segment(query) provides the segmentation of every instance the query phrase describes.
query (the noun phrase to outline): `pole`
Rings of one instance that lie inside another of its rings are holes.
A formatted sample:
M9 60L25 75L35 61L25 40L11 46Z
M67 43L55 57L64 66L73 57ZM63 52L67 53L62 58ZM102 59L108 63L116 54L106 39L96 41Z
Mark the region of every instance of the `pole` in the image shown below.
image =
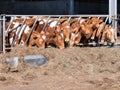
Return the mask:
M3 41L2 38L3 40L2 33L2 17L0 15L0 53L3 52L3 45L2 47L3 43Z
M5 14L2 15L3 19L3 32L2 30L3 38L3 53L5 53L5 22L6 18L5 20Z
M117 0L109 0L109 23L113 22L112 23L112 27L115 28L117 28L117 21L114 20L117 19ZM117 45L117 31L115 31L115 39Z
M74 0L70 0L70 3L69 14L72 15L74 14Z

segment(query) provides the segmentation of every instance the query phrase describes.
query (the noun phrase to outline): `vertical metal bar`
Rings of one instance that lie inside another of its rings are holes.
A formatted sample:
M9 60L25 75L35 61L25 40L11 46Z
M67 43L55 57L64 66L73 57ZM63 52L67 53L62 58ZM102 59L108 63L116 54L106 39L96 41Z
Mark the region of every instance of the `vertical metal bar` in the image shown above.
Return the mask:
M8 27L6 31L9 32L8 30L9 30L12 23L15 17L11 17L11 19Z
M105 24L107 23L109 17L106 17Z
M114 28L117 28L117 21L114 20L117 18L117 0L109 0L109 23L113 22L112 23L112 27ZM117 31L115 31L115 43L117 46ZM113 18L113 19L112 20L112 18Z
M58 19L56 24L54 28L55 29L60 20L61 17L61 15Z
M79 23L81 18L81 17L79 17L78 20Z
M30 37L34 29L35 25L37 22L39 17L37 15L37 17L34 23L28 36L26 40L25 41L24 45L26 45L29 40Z
M2 30L3 32L2 27L2 21L3 23L2 18L0 15L0 53L4 52L3 51L3 45L2 47L3 43L3 41Z
M117 0L109 0L109 17L110 15L109 20L109 24L112 20L112 17L117 16Z
M50 15L47 19L47 21L46 21L44 26L42 30L43 31L45 29L48 22L51 16Z
M67 21L67 25L69 25L69 21L71 20L71 16L70 16Z
M115 19L117 19L117 0L115 0ZM115 32L115 42L117 46L117 29ZM114 20L115 24L115 28L117 28L117 22L118 21Z
M6 18L5 20L5 15L3 15L3 53L5 53L5 24Z
M102 32L103 31L107 22L109 17L106 17L104 24L102 28ZM100 39L101 35L101 33L98 37L98 43L96 44L99 44Z
M18 32L15 37L13 41L11 46L14 46L14 44L20 32L20 31L22 28L27 18L28 17L25 17L23 22L22 23L21 27L19 28Z
M69 14L72 15L74 14L74 0L70 0L70 3Z

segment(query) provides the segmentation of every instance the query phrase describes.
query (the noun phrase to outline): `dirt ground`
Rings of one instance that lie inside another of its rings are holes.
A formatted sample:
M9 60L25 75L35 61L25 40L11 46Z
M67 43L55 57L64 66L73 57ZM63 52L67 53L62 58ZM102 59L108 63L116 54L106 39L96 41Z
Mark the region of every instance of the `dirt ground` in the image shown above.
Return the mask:
M52 47L44 49L40 49L36 47L29 47L16 46L11 52L4 54L0 54L0 90L120 90L120 48L116 47L112 48L104 47L80 47L66 48L62 50L56 48L52 48ZM43 54L48 59L47 63L41 66L37 67L35 67L24 64L23 60L23 56L28 55L32 55L34 54ZM12 68L8 65L6 65L5 60L6 57L14 57L16 56L20 58L19 61L20 62L17 68Z

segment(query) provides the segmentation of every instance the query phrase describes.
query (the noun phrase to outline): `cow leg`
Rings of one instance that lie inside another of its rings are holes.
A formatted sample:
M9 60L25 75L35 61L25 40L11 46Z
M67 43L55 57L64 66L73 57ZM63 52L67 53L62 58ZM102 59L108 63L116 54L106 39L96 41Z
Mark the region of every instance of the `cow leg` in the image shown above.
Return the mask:
M91 38L93 41L95 38L95 34L96 36L97 29L93 31Z
M102 35L101 42L103 44L105 40L105 37L107 32L105 30Z

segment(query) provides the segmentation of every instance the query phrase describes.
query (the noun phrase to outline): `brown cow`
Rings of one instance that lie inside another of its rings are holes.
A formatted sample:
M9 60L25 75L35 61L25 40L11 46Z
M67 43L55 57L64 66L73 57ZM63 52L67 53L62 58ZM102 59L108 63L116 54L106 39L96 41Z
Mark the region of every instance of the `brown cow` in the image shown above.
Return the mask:
M115 28L113 28L107 25L106 24L105 29L103 32L101 40L101 43L105 43L103 42L107 40L108 41L109 41L114 44L115 42L115 32L118 30Z
M46 45L54 44L55 46L61 49L65 48L64 47L64 36L62 32L60 32L59 27L57 28L56 26L56 29L52 28L48 26L47 26L44 32L46 37L46 40L45 41Z
M30 37L29 41L28 46L32 46L35 45L40 48L43 49L45 48L45 42L46 36L36 31L33 31L32 35Z

